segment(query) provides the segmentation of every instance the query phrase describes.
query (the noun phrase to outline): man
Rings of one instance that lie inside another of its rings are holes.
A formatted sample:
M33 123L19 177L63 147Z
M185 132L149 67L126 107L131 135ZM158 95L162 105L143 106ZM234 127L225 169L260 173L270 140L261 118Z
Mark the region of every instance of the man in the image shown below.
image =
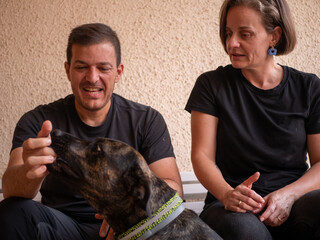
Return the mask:
M6 199L0 203L0 233L1 239L98 239L100 230L100 237L105 237L108 224L100 219L82 197L74 194L60 181L48 173L46 166L54 161L56 156L51 146L50 132L56 128L70 133L80 138L89 140L99 137L106 137L116 139L125 142L135 148L143 155L152 171L182 195L181 179L177 167L169 134L163 118L157 111L151 108L125 99L113 93L114 86L120 79L123 70L119 40L115 32L109 27L103 24L97 23L82 25L73 29L69 37L67 51L67 61L65 65L66 74L71 84L73 94L47 105L42 105L27 113L21 118L16 127L8 166L3 176L3 194ZM42 204L31 200L40 190L42 197ZM112 239L111 233L108 239Z

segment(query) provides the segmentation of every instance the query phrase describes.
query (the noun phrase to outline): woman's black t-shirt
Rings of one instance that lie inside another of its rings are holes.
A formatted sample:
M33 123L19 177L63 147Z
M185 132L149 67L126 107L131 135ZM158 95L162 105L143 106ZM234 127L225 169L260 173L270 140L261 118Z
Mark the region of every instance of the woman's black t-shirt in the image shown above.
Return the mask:
M280 84L271 90L262 90L252 85L242 74L241 70L228 65L203 74L199 77L192 91L185 109L190 112L197 111L212 115L218 118L216 162L225 179L234 188L258 170L261 174L259 180L253 185L253 189L263 196L293 182L303 175L307 168L307 147L306 138L308 134L320 133L320 81L316 75L301 72L283 65L284 77ZM209 192L205 203L211 203L215 199Z

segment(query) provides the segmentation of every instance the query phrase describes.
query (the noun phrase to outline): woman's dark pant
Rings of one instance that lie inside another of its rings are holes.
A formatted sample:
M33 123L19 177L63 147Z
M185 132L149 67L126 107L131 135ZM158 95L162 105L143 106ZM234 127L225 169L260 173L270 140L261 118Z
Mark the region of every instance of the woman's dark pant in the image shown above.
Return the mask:
M289 218L279 227L268 227L260 221L257 216L251 213L237 213L225 210L222 204L218 201L206 206L200 216L203 220L225 240L231 239L234 240L267 240L272 239L276 240L279 239L284 240L288 239L293 240L298 239L296 240L320 239L320 189L306 194L296 201L292 208Z
M102 223L80 223L57 210L48 207L38 202L29 199L13 197L3 200L0 204L0 240L18 240L22 239L31 240L41 239L46 240L64 240L99 239L99 230Z

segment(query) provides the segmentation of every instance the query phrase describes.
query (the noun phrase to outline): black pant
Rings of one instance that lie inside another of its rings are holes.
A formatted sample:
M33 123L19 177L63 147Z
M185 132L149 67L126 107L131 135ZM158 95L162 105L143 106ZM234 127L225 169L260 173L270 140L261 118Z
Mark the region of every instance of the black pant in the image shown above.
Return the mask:
M320 190L316 190L308 193L303 196L295 202L291 210L289 218L284 223L278 227L268 227L261 222L258 217L251 213L238 213L225 210L222 204L217 201L205 207L205 209L200 216L203 220L225 240L231 239L234 240L288 240L311 240L320 239Z
M45 240L90 240L95 240L99 239L99 231L101 223L97 222L91 223L85 222L80 222L54 209L48 207L38 202L29 199L13 197L3 200L0 204L0 240L18 240L22 239L29 240L34 240L38 239Z

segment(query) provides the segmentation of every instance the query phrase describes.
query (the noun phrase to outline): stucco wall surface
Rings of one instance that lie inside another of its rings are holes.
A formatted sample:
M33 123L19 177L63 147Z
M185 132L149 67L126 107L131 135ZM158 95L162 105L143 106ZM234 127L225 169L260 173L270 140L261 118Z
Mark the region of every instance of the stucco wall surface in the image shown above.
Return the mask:
M184 111L185 104L196 79L201 73L229 63L228 58L224 52L218 37L218 14L222 0L99 0L92 1L78 0L32 0L28 1L14 0L0 0L0 97L0 178L7 165L13 132L16 123L22 114L40 104L47 103L72 93L64 71L65 51L68 34L73 27L87 22L102 22L111 26L119 35L122 45L123 60L125 71L121 81L116 86L115 92L129 99L154 107L162 113L168 125L180 170L191 170L190 155L190 115ZM294 52L287 56L276 58L279 63L288 65L307 72L312 72L320 76L319 58L320 54L319 34L320 18L320 0L288 0L293 13L298 35L298 44Z

